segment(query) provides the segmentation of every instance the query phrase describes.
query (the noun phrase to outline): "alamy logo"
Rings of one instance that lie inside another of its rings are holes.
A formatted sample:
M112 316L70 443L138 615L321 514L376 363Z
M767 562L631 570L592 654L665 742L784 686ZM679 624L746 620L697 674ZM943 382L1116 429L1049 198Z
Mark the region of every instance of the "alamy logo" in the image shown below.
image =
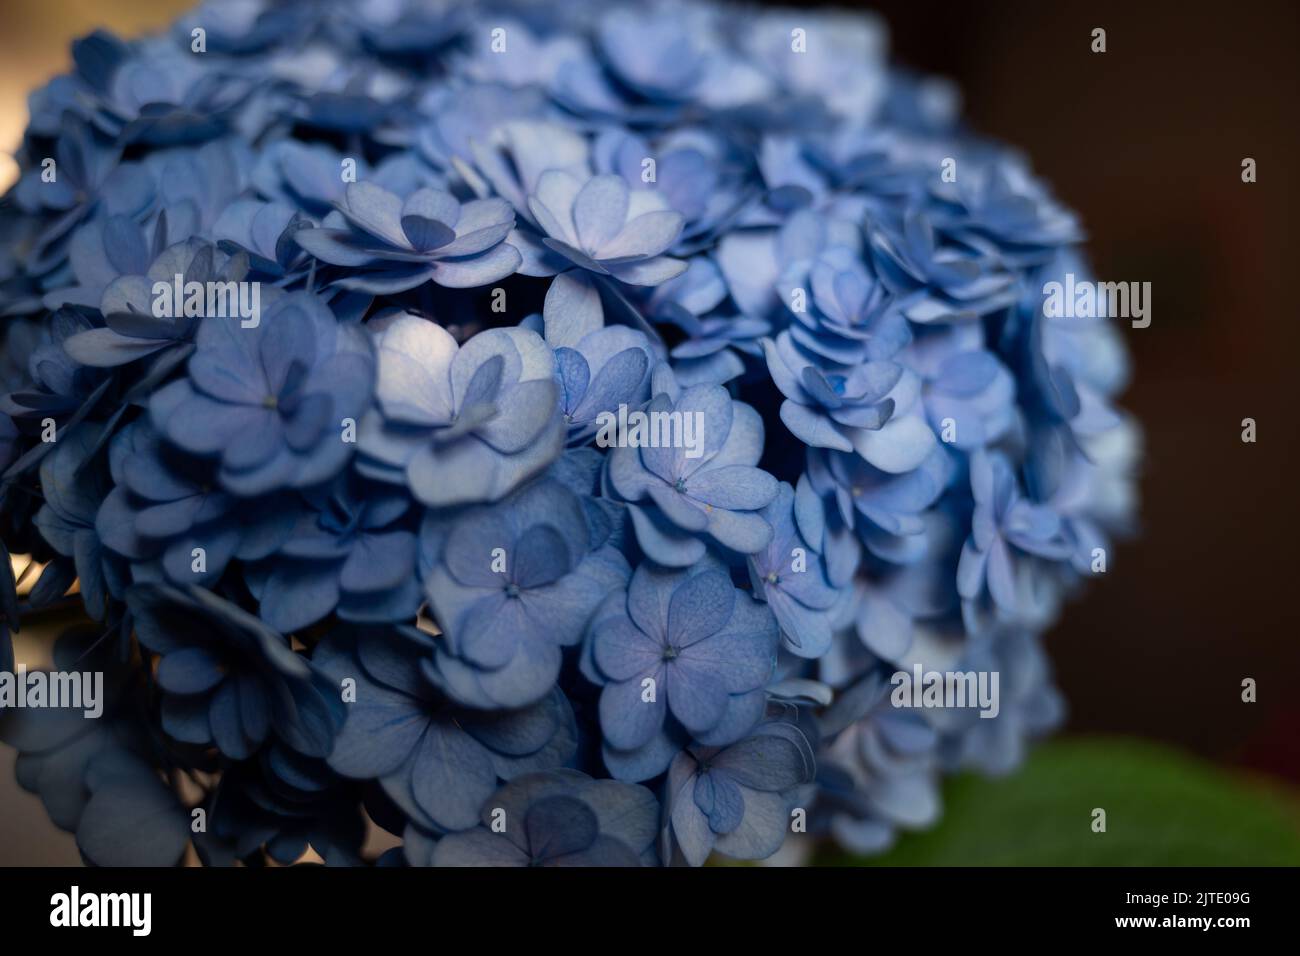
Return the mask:
M81 894L78 886L73 885L68 893L59 893L51 896L50 926L64 928L87 927L130 927L134 936L148 936L151 931L151 893L93 893Z
M1095 282L1087 280L1077 281L1073 273L1067 273L1064 282L1052 281L1045 283L1042 290L1045 297L1043 312L1047 318L1131 318L1133 328L1145 328L1151 324L1151 282Z
M225 318L240 318L242 328L256 328L260 323L260 283L231 281L185 282L182 274L176 274L172 282L158 281L153 284L152 314L157 318L196 317Z
M103 714L103 672L49 672L42 670L28 672L24 665L18 664L14 672L0 671L0 708L40 708L83 709L85 718L96 719Z
M684 448L686 458L700 458L703 453L704 412L700 411L689 412L677 411L628 411L627 404L619 404L618 412L604 411L597 416L598 430L595 443L601 447L662 448Z
M891 704L898 708L956 708L979 707L979 718L995 718L1000 711L999 694L999 673L995 671L978 671L957 672L924 671L920 664L915 664L911 673L900 671L894 672L890 682L895 685L891 695Z

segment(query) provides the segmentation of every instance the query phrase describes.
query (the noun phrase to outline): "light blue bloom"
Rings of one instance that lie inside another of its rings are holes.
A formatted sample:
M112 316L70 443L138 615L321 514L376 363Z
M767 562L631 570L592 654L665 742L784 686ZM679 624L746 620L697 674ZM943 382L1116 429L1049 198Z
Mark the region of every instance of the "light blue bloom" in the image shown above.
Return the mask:
M772 530L759 514L777 495L777 481L756 466L763 444L763 422L750 406L733 401L721 386L696 385L680 391L674 399L667 390L656 395L646 408L647 414L678 415L681 422L691 421L697 429L697 447L635 447L626 443L611 450L607 474L612 489L627 502L639 544L648 556L665 566L684 567L699 561L705 552L704 535L741 554L754 554L771 542Z
M369 343L359 329L339 324L328 306L310 292L284 294L263 312L256 327L244 327L241 318L210 319L201 323L187 376L155 392L149 404L154 426L170 440L192 454L220 458L219 481L234 494L252 496L287 487L310 487L332 478L347 464L356 445L344 440L349 419L355 425L369 403L374 375L374 361Z
M432 507L498 500L543 469L559 455L565 438L553 353L536 333L523 329L494 329L479 334L461 346L445 329L420 317L399 314L382 326L376 340L378 360L377 405L360 427L361 471L375 478L408 485L417 499Z
M667 774L663 835L665 845L679 851L688 865L701 866L713 850L727 857L747 860L768 858L784 843L798 787L812 781L816 762L809 742L797 726L780 720L761 724L749 737L725 747L693 747L677 755Z
M761 513L773 530L772 540L762 551L750 556L747 563L754 594L768 604L779 622L785 648L797 656L814 659L822 656L830 646L832 638L830 611L840 596L829 580L823 561L816 548L802 535L796 522L794 489L782 482L777 496Z
M971 534L963 547L957 577L958 590L968 608L978 605L985 596L990 597L995 608L1004 614L1014 614L1021 603L1021 590L1035 558L1051 561L1066 561L1074 549L1065 535L1060 515L1047 506L1035 503L1024 496L1011 465L1002 454L978 452L971 458L970 477L975 506Z
M847 364L892 358L912 340L907 321L895 307L891 296L862 260L857 250L843 245L825 249L813 260L793 263L778 280L795 317L788 332L796 344L829 363ZM791 300L797 293L803 299L795 309Z
M547 169L537 180L535 190L528 198L528 207L541 233L540 237L523 228L511 233L511 240L525 256L519 271L526 275L545 277L575 268L635 286L655 286L685 271L686 263L663 254L677 241L684 220L659 193L645 189L631 189L622 177L607 173L584 179L561 169Z
M446 644L439 643L435 672L441 687L471 706L519 706L544 696L553 687L561 669L562 649L580 642L591 616L610 592L625 585L631 572L620 552L606 544L589 520L579 497L552 478L543 478L497 504L468 510L449 522L431 513L422 531L423 564L431 567L425 581L432 614L444 630Z
M758 191L746 163L744 152L720 136L701 129L686 129L656 141L654 146L643 137L621 130L606 130L597 137L592 147L594 165L598 171L620 174L633 188L650 188L662 193L671 208L683 216L683 231L672 250L675 254L686 255L713 245L719 234L741 217L747 204L756 199Z
M811 447L856 453L878 469L897 474L916 469L936 447L938 441L925 419L919 378L913 371L894 361L868 361L858 365L823 367L805 354L787 332L763 342L768 368L775 385L785 397L780 413L782 422L798 438Z
M720 745L735 739L755 723L764 699L763 688L773 673L778 629L769 609L733 587L726 573L704 562L685 572L668 572L643 563L633 575L625 596L610 599L591 626L593 660L607 682L600 696L600 721L604 736L606 762L619 779L646 779L663 771L673 753L668 721L701 739Z
M430 281L451 289L486 285L511 275L522 262L518 250L503 241L515 223L509 205L500 199L473 200L462 205L451 193L431 188L419 189L404 200L371 182L350 183L336 213L326 217L322 228L299 231L294 238L303 249L324 262L357 270L337 280L341 287L388 295L414 288Z
M636 410L643 406L648 398L652 360L648 344L641 333L617 326L592 332L578 342L575 348L556 348L556 360L562 392L562 406L571 442L585 443L597 432L603 415L616 414L620 408Z

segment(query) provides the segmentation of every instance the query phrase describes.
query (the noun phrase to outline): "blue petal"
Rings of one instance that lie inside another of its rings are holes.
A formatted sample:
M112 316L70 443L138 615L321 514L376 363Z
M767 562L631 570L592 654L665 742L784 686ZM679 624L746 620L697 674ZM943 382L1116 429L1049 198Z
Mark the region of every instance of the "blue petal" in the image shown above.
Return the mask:
M158 667L157 678L164 690L177 694L197 694L215 687L224 678L221 660L207 650L197 647L185 647L164 655Z
M546 342L555 348L563 346L574 347L587 334L604 326L604 319L599 294L589 274L575 270L562 273L553 279L545 297L543 313Z

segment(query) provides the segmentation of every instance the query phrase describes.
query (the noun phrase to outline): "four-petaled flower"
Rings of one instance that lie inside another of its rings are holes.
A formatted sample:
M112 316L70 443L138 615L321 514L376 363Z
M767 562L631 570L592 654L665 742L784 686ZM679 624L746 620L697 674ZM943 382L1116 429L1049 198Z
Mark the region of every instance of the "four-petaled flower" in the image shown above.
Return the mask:
M447 649L439 648L437 673L448 692L469 705L487 707L520 706L544 696L556 682L562 662L562 649L580 642L592 613L612 590L623 587L631 573L621 553L596 537L578 496L552 478L533 483L499 504L469 510L449 524L431 512L423 533L425 549L433 566L425 582L432 612L446 630Z
M655 862L654 842L659 806L651 791L638 785L606 780L594 780L575 770L557 770L520 777L505 786L483 804L482 823L474 829L448 835L433 845L426 861L434 866L601 866L633 867Z
M725 747L692 747L677 755L668 771L663 832L666 847L678 850L689 865L702 866L712 850L737 859L762 859L773 855L784 841L797 788L812 781L816 762L811 745L801 730L792 723L775 720L760 725L749 737Z
M235 318L211 318L201 323L187 376L157 391L148 403L154 424L168 439L194 455L219 457L219 481L232 493L243 496L260 495L279 488L314 486L333 477L348 463L356 444L345 440L349 421L354 429L369 401L374 377L374 359L368 341L358 328L339 324L327 305L314 295L305 292L285 294L266 309L252 328Z
M635 286L655 286L680 274L687 268L686 262L664 255L680 234L684 220L658 193L642 189L632 190L620 175L600 174L583 181L569 171L550 169L539 177L535 191L528 199L528 209L543 234L540 238L521 228L511 235L526 258L519 271L527 275L546 276L575 268Z
M618 777L643 780L660 772L674 751L667 727L671 720L698 738L721 744L748 730L761 711L762 691L775 666L778 629L769 609L732 585L726 571L703 562L687 572L669 572L643 563L633 575L625 596L616 595L601 611L591 625L593 661L607 681L600 698L599 710L607 761ZM640 752L642 758L620 768L618 753Z
M752 407L732 400L721 386L699 385L682 390L675 400L661 391L646 407L647 422L655 437L663 434L656 422L681 423L681 440L618 445L609 455L609 480L614 490L627 501L639 544L652 559L664 565L679 567L694 564L704 556L705 544L697 535L707 535L720 544L744 554L754 553L769 544L773 531L758 513L776 497L778 483L770 474L756 467L763 448L763 423ZM695 425L695 448L686 447L687 429Z
M517 328L487 330L460 346L444 328L417 316L398 316L379 332L377 406L360 428L361 470L375 478L408 485L417 499L432 507L497 500L537 473L560 454L565 435L559 408L554 354L534 332Z
M484 286L511 275L521 263L520 253L504 240L515 224L513 209L502 199L481 199L462 204L448 192L431 188L418 189L404 200L372 182L350 183L337 212L325 218L323 228L297 231L294 238L302 248L324 262L352 270L337 281L341 287L374 293L393 294L431 282L451 289Z

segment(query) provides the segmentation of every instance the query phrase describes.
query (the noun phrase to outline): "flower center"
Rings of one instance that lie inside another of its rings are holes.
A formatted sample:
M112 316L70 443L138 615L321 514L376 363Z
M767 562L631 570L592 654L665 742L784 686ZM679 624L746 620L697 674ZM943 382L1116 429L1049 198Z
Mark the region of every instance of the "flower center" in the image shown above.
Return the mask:
M516 583L510 582L505 589L505 593L508 598L518 598L520 594L520 588Z
M679 652L676 648L670 645L665 645L662 651L661 659L666 662L675 660L678 656Z

